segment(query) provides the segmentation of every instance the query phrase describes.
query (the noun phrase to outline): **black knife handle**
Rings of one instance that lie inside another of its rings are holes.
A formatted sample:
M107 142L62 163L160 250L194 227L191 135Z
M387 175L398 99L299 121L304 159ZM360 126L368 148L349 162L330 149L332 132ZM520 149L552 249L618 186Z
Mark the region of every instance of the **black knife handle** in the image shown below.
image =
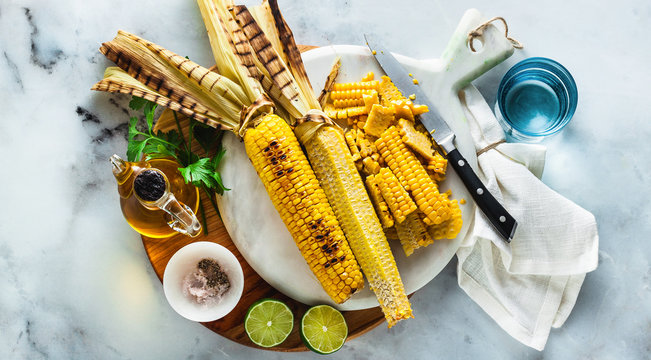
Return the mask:
M493 226L507 242L510 242L515 232L517 225L516 221L499 202L495 199L475 173L467 161L461 154L457 148L447 154L449 164L451 164L471 194L476 204L488 218Z

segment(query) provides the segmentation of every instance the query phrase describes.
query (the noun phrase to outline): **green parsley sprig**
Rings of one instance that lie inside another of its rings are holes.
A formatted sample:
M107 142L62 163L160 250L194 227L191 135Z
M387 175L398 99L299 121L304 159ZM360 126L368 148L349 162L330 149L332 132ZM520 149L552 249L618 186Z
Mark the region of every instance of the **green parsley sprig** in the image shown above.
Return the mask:
M218 214L219 212L213 197L215 193L220 194L231 189L226 188L217 169L225 153L225 149L221 148L221 139L223 132L191 119L188 131L188 142L184 137L180 122L175 111L173 115L178 129L165 132L153 130L154 115L157 105L150 101L134 96L129 104L130 108L137 111L142 110L146 124L146 129L142 131L138 129L139 118L134 116L130 118L129 125L127 153L127 161L140 161L144 155L146 160L161 158L174 158L181 166L179 170L186 183L191 183L195 186L204 190ZM191 151L193 137L200 145L207 155L214 150L215 156L201 156ZM200 207L205 233L208 233L203 205L200 201Z

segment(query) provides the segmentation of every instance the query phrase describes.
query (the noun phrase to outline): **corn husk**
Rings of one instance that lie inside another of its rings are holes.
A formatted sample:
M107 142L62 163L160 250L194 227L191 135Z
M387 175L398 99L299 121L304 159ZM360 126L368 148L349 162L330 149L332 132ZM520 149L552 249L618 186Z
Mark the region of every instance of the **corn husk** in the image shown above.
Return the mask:
M104 79L93 86L93 90L124 93L142 97L201 121L211 126L231 130L238 128L243 107L248 107L252 102L240 85L228 78L201 66L164 48L124 31L118 31L117 36L111 41L102 44L100 51L120 68L109 68L105 71Z

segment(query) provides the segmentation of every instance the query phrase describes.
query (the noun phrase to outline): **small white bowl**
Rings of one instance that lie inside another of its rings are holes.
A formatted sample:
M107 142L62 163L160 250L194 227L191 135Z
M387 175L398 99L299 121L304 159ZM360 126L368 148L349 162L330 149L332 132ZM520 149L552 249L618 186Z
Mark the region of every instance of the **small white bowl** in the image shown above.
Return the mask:
M200 322L207 322L217 320L228 314L237 304L243 292L244 277L240 263L234 255L226 248L216 243L203 241L192 243L183 247L172 256L164 272L163 285L165 295L172 308L180 315L190 320ZM204 258L214 259L226 274L230 282L230 287L218 303L211 304L199 304L189 296L184 294L183 287L184 277L196 270L197 263Z

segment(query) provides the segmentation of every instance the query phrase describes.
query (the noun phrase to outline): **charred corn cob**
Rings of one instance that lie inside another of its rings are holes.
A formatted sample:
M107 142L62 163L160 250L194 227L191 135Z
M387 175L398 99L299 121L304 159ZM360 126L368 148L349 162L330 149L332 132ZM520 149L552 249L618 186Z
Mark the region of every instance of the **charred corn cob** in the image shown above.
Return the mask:
M391 127L385 131L382 135L375 143L377 148L387 165L399 180L401 185L409 192L420 209L426 216L424 220L427 225L439 224L449 219L451 215L449 204L446 194L440 194L436 185L433 180L429 177L425 169L417 158L406 145L402 142L400 134L396 127Z
M331 126L321 126L314 135L303 141L310 161L319 180L349 241L351 247L378 300L390 328L398 321L412 316L411 307L395 262L381 225L348 150L343 136L340 131ZM298 130L300 136L300 124Z
M377 182L374 175L367 176L365 181L369 195L373 204L377 214L382 224L383 228L387 229L394 226L394 220L391 214L387 203L382 196L381 191Z
M451 215L450 219L440 224L427 227L427 230L431 238L438 240L441 239L453 239L457 236L460 231L463 224L461 213L457 200L452 200L450 203Z
M292 130L283 119L274 115L268 115L254 128L250 129L245 133L244 140L247 153L280 215L310 267L330 297L337 303L343 303L352 293L364 286L362 274L323 190L320 186Z
M424 224L417 212L415 212L408 215L403 223L396 223L395 227L396 227L398 237L404 250L406 255L409 256L418 248L427 246L433 243L433 241Z

